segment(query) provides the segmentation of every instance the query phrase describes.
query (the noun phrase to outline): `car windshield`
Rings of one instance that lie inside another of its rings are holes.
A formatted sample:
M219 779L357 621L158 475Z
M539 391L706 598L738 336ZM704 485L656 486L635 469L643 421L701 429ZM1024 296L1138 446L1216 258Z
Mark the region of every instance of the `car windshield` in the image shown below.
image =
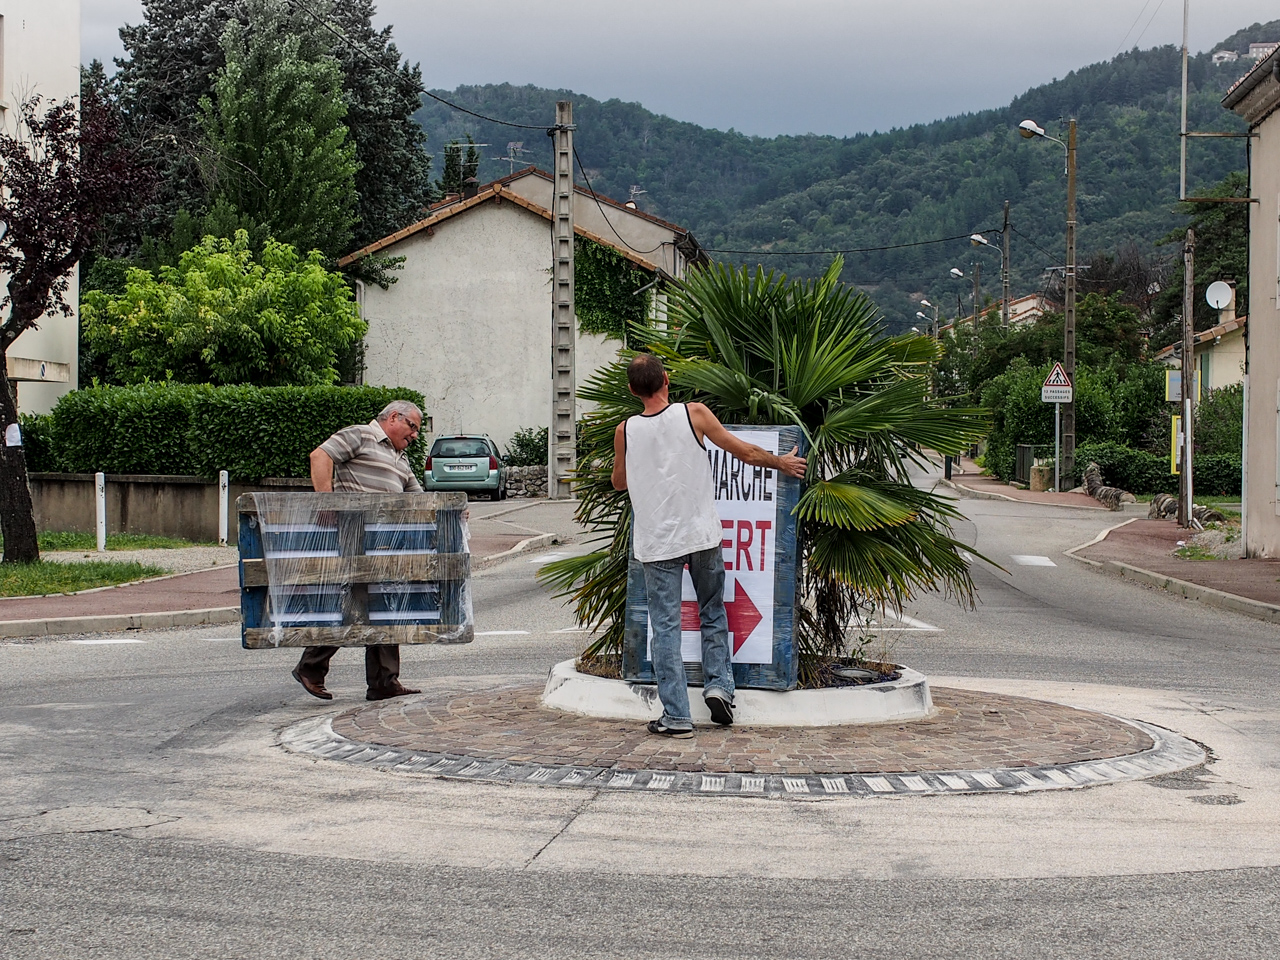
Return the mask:
M488 457L491 453L485 440L473 438L443 438L436 441L431 456L442 457Z

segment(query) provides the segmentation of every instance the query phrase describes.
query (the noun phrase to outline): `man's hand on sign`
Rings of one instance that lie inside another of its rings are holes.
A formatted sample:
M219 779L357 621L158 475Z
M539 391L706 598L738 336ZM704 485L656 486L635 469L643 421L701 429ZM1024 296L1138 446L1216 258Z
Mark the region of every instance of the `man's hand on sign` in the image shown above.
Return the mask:
M775 455L758 446L745 442L724 427L706 405L699 403L690 403L687 407L691 423L700 441L705 438L739 460L750 465L774 469L796 478L804 478L806 466L806 459L798 456L798 446L784 456Z
M777 457L778 462L777 469L786 474L802 480L806 471L807 462L805 458L797 456L799 446L795 446L791 452L783 456Z

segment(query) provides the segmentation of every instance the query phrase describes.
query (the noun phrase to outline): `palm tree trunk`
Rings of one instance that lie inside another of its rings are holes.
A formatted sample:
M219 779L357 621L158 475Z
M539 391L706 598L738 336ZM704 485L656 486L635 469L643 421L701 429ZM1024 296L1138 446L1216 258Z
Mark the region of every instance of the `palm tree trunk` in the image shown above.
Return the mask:
M39 558L39 554L33 504L28 478L24 449L21 445L10 446L6 439L0 441L0 531L4 539L3 563L36 562ZM0 351L0 433L7 438L10 425L16 425L18 420L15 392L7 376L7 361L4 351Z

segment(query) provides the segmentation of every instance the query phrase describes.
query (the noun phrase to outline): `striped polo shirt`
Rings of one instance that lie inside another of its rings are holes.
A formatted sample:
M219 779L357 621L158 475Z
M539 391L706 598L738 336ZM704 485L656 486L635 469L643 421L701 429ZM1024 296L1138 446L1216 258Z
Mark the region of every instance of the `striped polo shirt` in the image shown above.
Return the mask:
M365 425L354 425L341 429L320 445L319 449L326 453L335 463L334 490L338 492L396 493L405 492L422 492L422 488L410 465L405 453L397 451L376 419Z

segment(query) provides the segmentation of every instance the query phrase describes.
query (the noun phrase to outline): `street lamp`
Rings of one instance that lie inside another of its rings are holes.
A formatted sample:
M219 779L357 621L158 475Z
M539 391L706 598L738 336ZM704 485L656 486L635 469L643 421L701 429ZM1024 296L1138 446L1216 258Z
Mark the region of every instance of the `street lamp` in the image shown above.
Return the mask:
M917 317L921 319L929 320L931 324L931 335L936 339L940 335L939 324L939 308L926 299L922 299L919 305L933 309L932 319L921 312L917 312Z
M1067 143L1050 136L1032 120L1025 120L1019 124L1019 132L1026 140L1038 137L1053 141L1064 147L1067 190L1065 291L1064 320L1064 368L1069 380L1075 383L1075 352L1076 267L1075 260L1076 199L1076 150L1077 138L1076 119L1068 119ZM1062 475L1074 478L1075 434L1075 409L1074 398L1063 406L1062 442Z
M979 326L981 262L974 262L972 271L973 283L973 332L974 336L972 351L976 360L979 350L978 336ZM955 279L963 279L965 275L959 268L951 268L950 275ZM959 321L959 316L961 308L961 297L957 289L957 328Z
M970 236L971 243L975 246L984 246L998 251L1001 257L1002 303L1002 326L1008 328L1010 321L1010 274L1009 251L1009 201L1006 201L1004 207L1004 227L1002 231L1002 243L999 247L990 241L981 233L975 233Z

